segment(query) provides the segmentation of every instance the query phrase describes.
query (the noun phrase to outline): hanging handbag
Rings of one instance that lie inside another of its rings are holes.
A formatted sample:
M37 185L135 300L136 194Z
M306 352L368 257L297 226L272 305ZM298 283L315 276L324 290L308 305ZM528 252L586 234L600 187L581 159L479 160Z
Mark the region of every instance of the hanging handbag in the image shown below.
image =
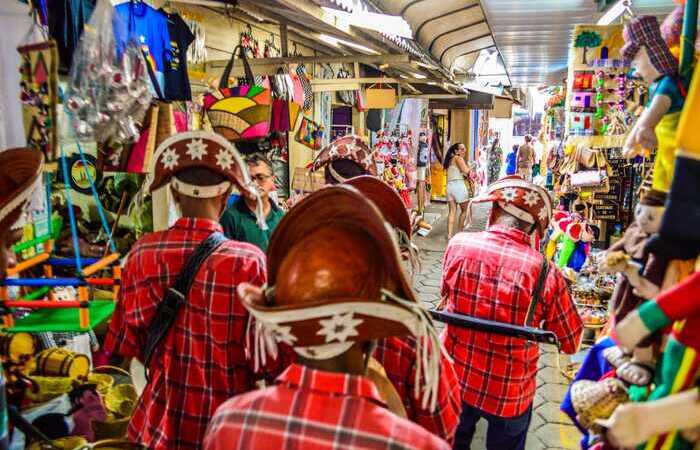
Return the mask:
M397 102L396 97L396 91L391 87L382 88L381 83L377 87L371 86L366 89L365 94L366 103L365 106L368 109L391 109L395 107Z
M313 91L309 80L306 73L306 67L302 64L298 64L296 71L298 76L303 90L304 95L303 110L307 111L311 109L313 105Z
M234 51L222 75L219 85L219 89L212 93L205 94L203 102L204 110L214 131L231 141L250 140L256 139L266 136L270 130L271 91L262 86L252 84L254 77L243 48L238 46ZM243 62L247 84L232 88L228 88L228 81L234 64L234 60L237 53Z
M290 117L289 104L286 100L276 99L272 101L271 126L270 131L283 133L290 130Z
M296 141L314 150L318 150L321 148L322 128L312 120L303 116L300 127L295 137Z
M291 80L287 81L290 75L280 68L274 76L272 85L274 96L279 99L288 100L290 96L290 92L289 85Z
M287 107L288 105L289 117L289 131L295 131L299 122L300 117L302 117L301 112L301 105L293 101L289 101Z

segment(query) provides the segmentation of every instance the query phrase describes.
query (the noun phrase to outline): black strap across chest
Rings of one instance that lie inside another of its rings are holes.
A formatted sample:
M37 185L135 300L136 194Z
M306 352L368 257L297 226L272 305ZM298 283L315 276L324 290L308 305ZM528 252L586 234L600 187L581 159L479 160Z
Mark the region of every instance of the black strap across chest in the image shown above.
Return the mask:
M214 232L197 246L182 268L173 286L167 290L163 299L158 305L155 315L148 328L146 342L144 349L144 365L147 371L154 353L161 341L165 338L177 317L179 309L185 302L193 282L201 266L212 253L228 240L221 232Z
M535 287L532 294L532 298L528 308L525 322L525 326L531 327L537 307L541 299L544 288L549 270L549 263L546 257L544 257Z

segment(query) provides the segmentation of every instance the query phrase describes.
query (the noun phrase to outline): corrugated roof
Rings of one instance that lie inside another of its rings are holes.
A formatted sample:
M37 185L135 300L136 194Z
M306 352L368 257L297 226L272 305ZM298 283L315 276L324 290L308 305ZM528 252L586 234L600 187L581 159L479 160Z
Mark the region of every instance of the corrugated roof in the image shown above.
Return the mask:
M595 23L600 15L593 0L482 0L483 8L505 65L513 85L535 85L545 83L551 84L560 82L565 75L567 66L568 52L574 26L578 24L588 24ZM633 9L636 14L664 15L671 11L675 5L672 0L633 0Z

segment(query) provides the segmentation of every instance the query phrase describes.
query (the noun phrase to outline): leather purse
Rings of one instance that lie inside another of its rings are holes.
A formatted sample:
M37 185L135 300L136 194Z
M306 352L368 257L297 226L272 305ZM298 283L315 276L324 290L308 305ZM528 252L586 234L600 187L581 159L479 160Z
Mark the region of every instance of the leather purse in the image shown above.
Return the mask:
M239 45L234 51L223 73L216 91L205 95L203 100L204 110L214 131L231 141L253 140L265 137L270 131L271 93L269 88L254 84L254 77L243 48ZM245 69L247 84L237 86L232 88L227 86L237 52L242 61Z

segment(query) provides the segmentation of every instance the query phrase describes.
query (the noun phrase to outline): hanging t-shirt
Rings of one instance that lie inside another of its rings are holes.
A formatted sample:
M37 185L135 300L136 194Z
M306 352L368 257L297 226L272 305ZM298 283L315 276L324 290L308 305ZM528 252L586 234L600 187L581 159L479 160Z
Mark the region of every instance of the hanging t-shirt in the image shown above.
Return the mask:
M170 55L169 60L165 65L165 98L169 100L191 101L191 89L187 69L187 52L190 44L194 41L195 37L186 23L179 14L166 14L169 34L170 38Z
M152 67L158 72L164 72L165 64L170 58L171 47L167 16L142 2L127 2L116 6L116 10L123 20L130 35L134 35L139 41ZM129 36L115 35L119 51L122 51Z

